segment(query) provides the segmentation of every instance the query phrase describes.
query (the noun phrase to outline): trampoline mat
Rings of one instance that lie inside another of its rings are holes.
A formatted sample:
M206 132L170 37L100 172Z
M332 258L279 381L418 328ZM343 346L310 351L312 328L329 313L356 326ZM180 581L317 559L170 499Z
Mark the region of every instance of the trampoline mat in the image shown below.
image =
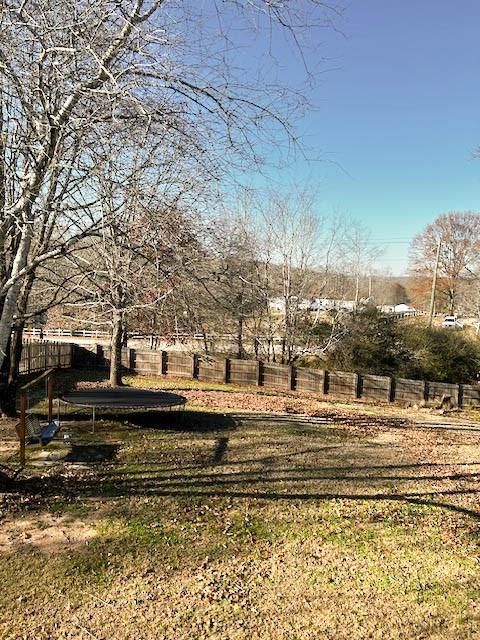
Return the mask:
M162 409L171 407L184 405L187 400L183 396L165 391L156 391L124 387L126 388L110 388L75 390L66 393L62 396L62 400L67 403L78 406L95 408L132 409Z

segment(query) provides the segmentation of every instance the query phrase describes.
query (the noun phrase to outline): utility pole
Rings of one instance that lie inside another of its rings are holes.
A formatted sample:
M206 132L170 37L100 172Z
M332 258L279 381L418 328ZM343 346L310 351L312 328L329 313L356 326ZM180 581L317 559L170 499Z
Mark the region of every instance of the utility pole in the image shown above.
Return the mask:
M432 323L435 305L435 298L437 277L439 262L441 246L441 240L439 237L437 244L436 258L433 276L432 283L431 297L429 317L429 321L428 326L431 327Z

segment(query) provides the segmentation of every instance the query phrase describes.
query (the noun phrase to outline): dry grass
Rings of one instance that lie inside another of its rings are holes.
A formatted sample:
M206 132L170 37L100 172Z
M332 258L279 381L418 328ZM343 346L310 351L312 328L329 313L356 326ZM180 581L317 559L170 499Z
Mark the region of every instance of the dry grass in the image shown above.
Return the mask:
M212 390L210 411L200 411L204 396L195 396L196 410L186 412L182 424L173 416L130 416L127 423L106 417L93 437L88 422L68 422L63 429L71 434L71 443L52 443L45 451L31 450L28 469L4 493L0 531L0 638L7 639L201 639L416 639L463 640L479 637L479 522L480 426L453 419L446 424L443 416L408 414L402 410L324 405L309 408L314 415L246 415L247 394L236 396L244 410L219 412L220 399ZM221 394L229 405L232 396Z

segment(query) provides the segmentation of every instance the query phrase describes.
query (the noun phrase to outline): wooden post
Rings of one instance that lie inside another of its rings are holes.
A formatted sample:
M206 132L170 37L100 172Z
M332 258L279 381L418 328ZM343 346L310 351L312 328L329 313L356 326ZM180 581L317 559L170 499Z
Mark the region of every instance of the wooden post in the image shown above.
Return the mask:
M462 408L464 405L464 386L463 384L459 384L458 387L458 407Z
M394 402L395 400L395 394L396 390L395 383L395 379L394 377L390 377L389 383L388 396L388 401L390 402Z
M98 344L95 344L95 369L97 369L104 366L104 354L103 350L102 345Z
M435 304L436 286L439 263L440 254L441 248L441 239L439 238L437 242L437 247L435 264L433 276L432 281L431 298L430 303L429 317L429 321L428 326L431 327L435 308Z
M128 348L127 353L127 358L128 368L131 372L135 372L135 355L136 353L134 348Z
M223 382L225 383L229 383L230 381L230 360L231 359L228 358L224 359L224 363Z
M20 465L22 468L25 466L26 460L25 450L26 446L26 412L27 402L26 391L20 391L20 422L19 426L20 448Z
M168 371L168 352L164 350L161 351L160 368L160 374L163 375L167 375Z
M358 373L354 373L353 376L353 385L354 397L355 399L360 398L361 398L362 394L363 386L363 382L362 378Z
M48 406L48 422L51 423L53 418L53 375L52 373L48 376L47 381L47 386Z
M294 390L295 386L295 372L293 366L289 365L288 369L287 378L287 390Z
M191 375L192 379L197 379L199 374L199 360L198 355L194 353L192 357L192 368Z
M326 396L329 392L329 372L328 370L324 370L324 377L323 392Z
M262 361L257 361L257 365L256 376L257 383L256 381L257 386L261 386L262 384L263 363Z

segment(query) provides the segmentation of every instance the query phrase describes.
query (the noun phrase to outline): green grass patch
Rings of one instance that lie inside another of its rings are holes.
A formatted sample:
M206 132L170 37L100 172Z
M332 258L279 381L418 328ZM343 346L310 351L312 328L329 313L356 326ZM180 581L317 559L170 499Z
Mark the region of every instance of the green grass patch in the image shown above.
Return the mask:
M61 637L132 638L226 638L309 639L331 637L358 640L365 638L471 640L478 629L478 472L479 436L475 433L397 429L348 430L335 422L320 424L291 419L231 420L211 411L187 413L182 425L173 424L170 417L134 422L106 417L92 435L88 421L69 422L71 452L78 455L76 462L52 461L43 469L30 466L22 477L22 493L5 503L5 518L0 523L0 574L9 578L0 585L0 638L27 637Z

